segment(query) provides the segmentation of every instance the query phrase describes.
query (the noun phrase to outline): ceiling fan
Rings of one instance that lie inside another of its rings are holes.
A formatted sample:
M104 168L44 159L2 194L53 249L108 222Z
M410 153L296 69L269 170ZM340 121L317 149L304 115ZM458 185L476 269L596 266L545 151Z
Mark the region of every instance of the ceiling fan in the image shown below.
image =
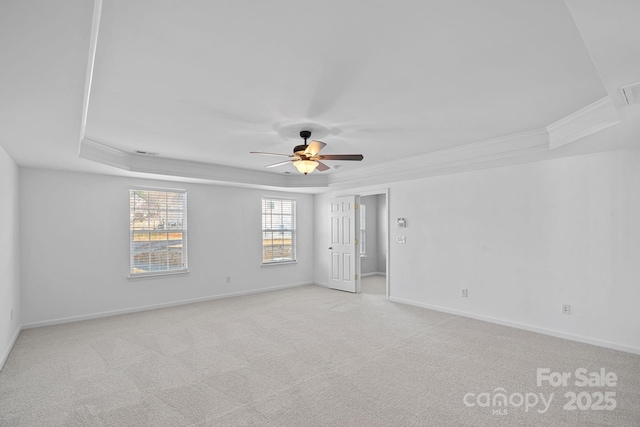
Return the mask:
M320 160L335 160L358 161L363 160L363 154L327 154L323 155L319 154L320 150L326 145L324 142L314 140L307 144L307 140L311 135L311 131L307 130L300 131L300 137L304 139L304 144L295 146L292 155L262 152L250 152L250 154L256 154L288 157L292 159L265 166L269 168L280 166L289 163L293 163L297 170L305 175L315 170L322 171L328 170L330 168Z

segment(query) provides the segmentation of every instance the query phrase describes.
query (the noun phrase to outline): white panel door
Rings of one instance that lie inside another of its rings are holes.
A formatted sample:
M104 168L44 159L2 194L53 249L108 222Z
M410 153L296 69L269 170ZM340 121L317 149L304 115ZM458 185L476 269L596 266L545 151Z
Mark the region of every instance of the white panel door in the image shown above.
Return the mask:
M348 196L330 200L330 241L329 245L330 261L330 273L329 288L351 292L358 292L359 262L359 246L355 237L359 218L357 214L356 196Z

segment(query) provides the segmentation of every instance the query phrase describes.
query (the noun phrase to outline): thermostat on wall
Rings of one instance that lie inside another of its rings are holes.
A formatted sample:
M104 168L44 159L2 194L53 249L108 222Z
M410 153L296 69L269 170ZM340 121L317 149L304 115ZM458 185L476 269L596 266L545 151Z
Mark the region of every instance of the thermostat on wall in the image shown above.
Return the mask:
M405 218L397 218L397 227L406 227L406 222Z

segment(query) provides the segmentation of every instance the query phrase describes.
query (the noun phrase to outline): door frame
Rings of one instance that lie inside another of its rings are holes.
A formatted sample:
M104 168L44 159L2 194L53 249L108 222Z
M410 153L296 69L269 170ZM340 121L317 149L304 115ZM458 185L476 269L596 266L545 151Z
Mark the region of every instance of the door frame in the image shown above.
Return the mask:
M386 200L385 213L387 217L384 223L386 227L386 240L384 244L386 252L386 266L386 299L389 300L390 296L391 277L390 264L391 253L390 240L391 236L390 235L390 188L380 188L371 190L361 191L339 192L334 194L332 197L350 196L354 196L358 199L364 196L379 195L384 195ZM358 276L357 293L360 293L361 269L361 264L359 261L356 268L356 272Z

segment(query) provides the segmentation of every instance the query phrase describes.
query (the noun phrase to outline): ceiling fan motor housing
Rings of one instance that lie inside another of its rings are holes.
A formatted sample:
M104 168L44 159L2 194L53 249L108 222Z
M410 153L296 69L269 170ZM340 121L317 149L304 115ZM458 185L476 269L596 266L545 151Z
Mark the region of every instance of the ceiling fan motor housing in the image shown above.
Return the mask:
M293 152L294 154L303 155L308 146L307 144L307 140L311 135L311 131L306 130L302 130L301 132L300 130L300 137L304 139L305 140L305 144L303 145L299 145L294 147Z
M299 155L304 154L304 153L308 146L306 145L299 145L294 147L293 152L294 154L298 154Z

